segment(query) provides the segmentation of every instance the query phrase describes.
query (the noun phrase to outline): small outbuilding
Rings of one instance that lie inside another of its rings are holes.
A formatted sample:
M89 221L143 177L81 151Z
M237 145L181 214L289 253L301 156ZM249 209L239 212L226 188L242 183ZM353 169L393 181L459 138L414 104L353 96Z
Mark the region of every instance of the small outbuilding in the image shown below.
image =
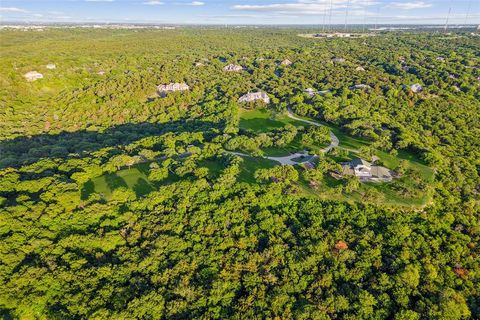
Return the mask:
M46 65L46 68L52 70L52 69L56 69L56 65L52 63L50 63Z
M291 61L287 59L283 60L280 64L286 66L288 66L292 64L292 61Z
M36 71L31 71L24 74L24 76L29 82L38 80L43 78L43 75L40 73Z
M257 100L261 100L268 104L270 103L270 99L268 95L264 92L256 92L252 93L248 93L240 97L238 100L239 103L246 102L251 102Z
M239 65L232 64L228 64L230 65L225 66L223 70L229 72L235 72L243 70L243 67Z
M359 71L365 71L365 69L361 66L359 66L354 70Z

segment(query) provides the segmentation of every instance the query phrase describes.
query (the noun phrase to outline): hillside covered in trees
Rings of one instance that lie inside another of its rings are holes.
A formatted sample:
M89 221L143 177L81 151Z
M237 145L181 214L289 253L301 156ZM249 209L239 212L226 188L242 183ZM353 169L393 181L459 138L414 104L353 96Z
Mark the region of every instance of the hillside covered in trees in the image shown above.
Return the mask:
M297 36L306 30L263 28L182 28L175 30L110 30L48 28L43 31L1 30L0 39L0 315L7 319L272 319L474 319L480 316L480 89L480 36L467 33L379 33L371 37L318 39ZM342 176L342 163L357 158L375 161L392 172L394 180L380 183L364 182L354 176ZM288 159L299 164L282 165L278 160L300 151L309 156ZM261 99L244 103L239 97L256 92ZM33 81L26 78L31 70L43 76ZM169 90L159 95L157 85Z

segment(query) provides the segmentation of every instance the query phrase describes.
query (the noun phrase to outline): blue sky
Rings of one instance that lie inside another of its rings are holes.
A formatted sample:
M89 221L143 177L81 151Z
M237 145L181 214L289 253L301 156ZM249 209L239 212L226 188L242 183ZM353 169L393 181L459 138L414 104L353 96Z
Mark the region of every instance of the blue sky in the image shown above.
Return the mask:
M480 0L302 0L136 0L0 0L0 21L4 23L12 21L31 22L99 22L190 24L319 24L328 23L343 24L347 15L347 23L412 24L444 24L450 8L449 20L451 24L480 24Z

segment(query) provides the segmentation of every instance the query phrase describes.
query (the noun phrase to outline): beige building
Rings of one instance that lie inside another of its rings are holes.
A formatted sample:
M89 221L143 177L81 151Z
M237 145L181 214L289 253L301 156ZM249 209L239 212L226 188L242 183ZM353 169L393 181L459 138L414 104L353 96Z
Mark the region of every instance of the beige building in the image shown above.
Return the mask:
M387 168L373 164L360 158L356 158L351 161L346 163L342 163L342 176L353 175L357 177L362 181L367 182L387 182L392 180L393 176L393 172Z
M248 93L240 97L238 100L239 103L245 102L249 102L257 100L261 100L268 104L270 103L270 99L266 93L264 92L257 92L253 93Z
M157 86L157 90L159 94L163 96L170 92L183 91L189 90L189 86L185 83L171 83L169 84L164 84Z
M38 79L42 79L43 77L44 76L40 73L36 71L31 71L24 74L24 76L27 80L27 81L31 82L32 81L36 81Z
M239 65L232 64L228 64L230 65L225 66L223 70L229 72L235 72L243 70L243 67Z

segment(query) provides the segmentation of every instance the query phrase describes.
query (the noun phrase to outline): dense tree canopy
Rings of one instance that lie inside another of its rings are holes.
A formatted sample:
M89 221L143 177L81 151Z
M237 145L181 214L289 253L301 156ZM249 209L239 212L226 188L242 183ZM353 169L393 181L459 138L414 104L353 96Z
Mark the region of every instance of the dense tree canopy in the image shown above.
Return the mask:
M480 160L480 37L471 34L387 33L360 39L310 39L296 36L305 30L261 28L253 29L182 28L178 30L104 30L47 28L44 32L1 30L0 80L0 314L7 319L186 319L264 318L327 319L476 319L480 313L480 230L479 226ZM362 141L358 153L366 159L380 153L384 159L399 158L393 168L400 178L384 189L364 186L356 177L339 180L331 178L357 141ZM350 144L320 156L316 167L309 170L304 166L281 166L261 156L300 145L316 152L331 143L330 129ZM272 102L267 106L260 102L242 106L237 99L249 91L266 91ZM428 192L428 202L410 206L391 205L386 199L393 194L407 199ZM172 82L187 83L191 90L158 96L155 86ZM303 117L309 117L328 126L308 126L285 116L288 109ZM409 164L412 158L435 173L430 180ZM22 75L32 69L45 74L43 79L28 83ZM230 62L244 66L244 72L223 72L223 67ZM265 118L247 119L244 113L269 115ZM409 85L422 84L423 92L413 93ZM46 63L56 63L57 69L46 70ZM289 66L278 63L287 58L294 63ZM306 88L313 88L318 94L304 94ZM334 57L346 59L344 63L332 63ZM361 84L370 86L360 90L352 86Z

